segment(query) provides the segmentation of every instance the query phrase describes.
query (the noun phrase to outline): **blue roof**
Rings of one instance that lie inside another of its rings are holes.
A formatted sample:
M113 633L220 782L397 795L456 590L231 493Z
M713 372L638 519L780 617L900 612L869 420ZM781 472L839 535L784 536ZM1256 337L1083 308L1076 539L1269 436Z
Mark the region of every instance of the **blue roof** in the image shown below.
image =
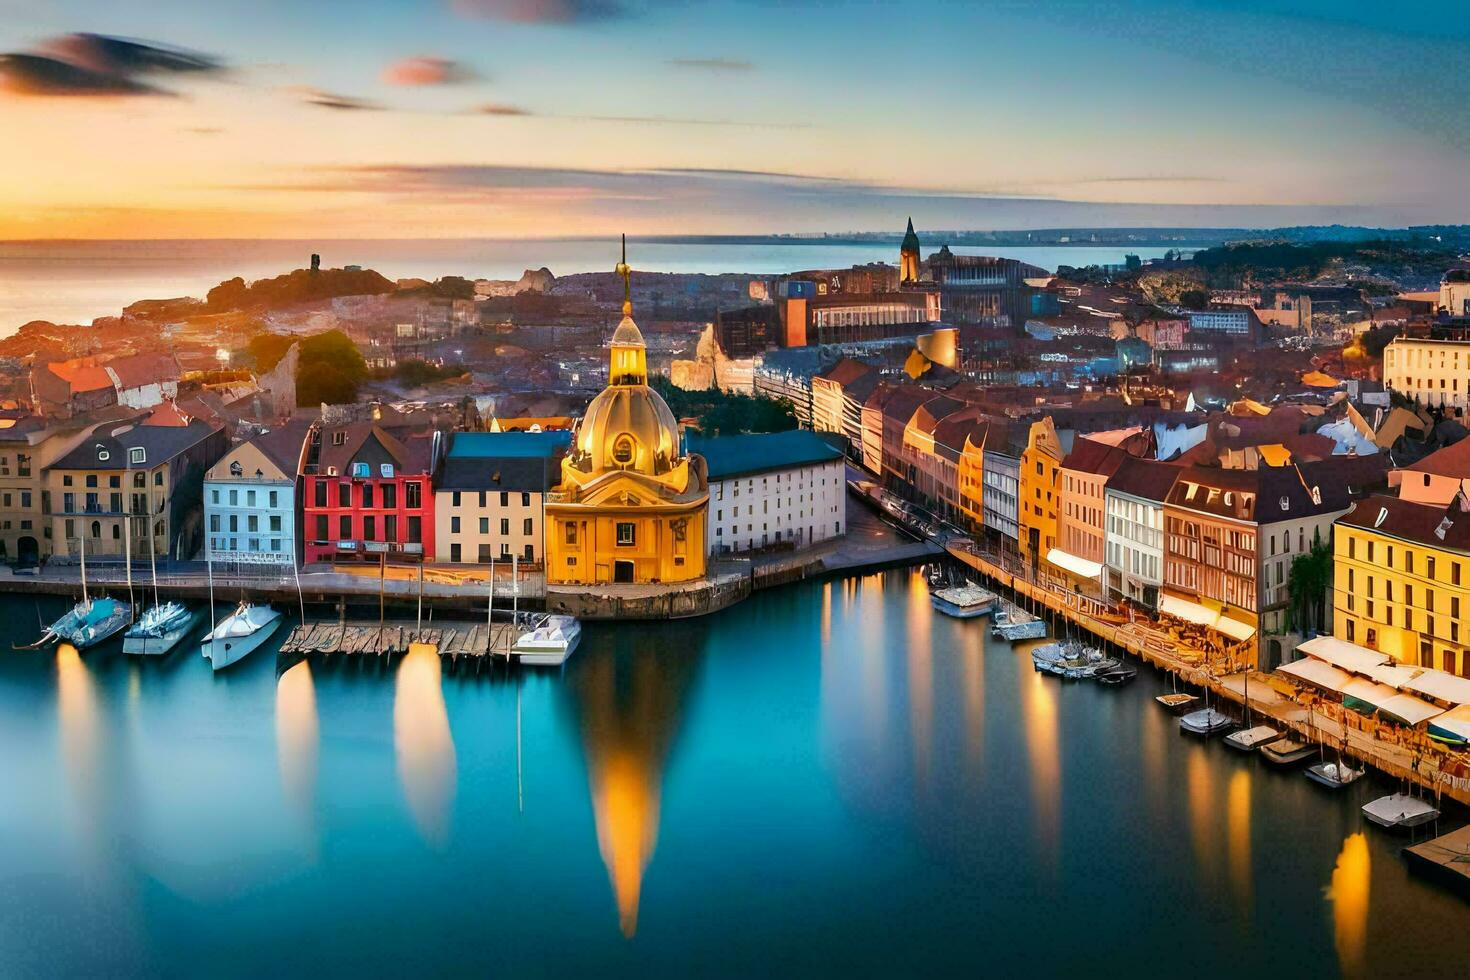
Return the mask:
M791 430L786 432L715 437L706 437L690 432L686 438L687 451L702 455L707 461L709 479L717 480L839 460L843 458L842 451L818 434L807 430Z
M571 444L572 432L564 430L535 432L523 431L494 433L490 432L459 432L452 436L448 458L542 458L554 456Z

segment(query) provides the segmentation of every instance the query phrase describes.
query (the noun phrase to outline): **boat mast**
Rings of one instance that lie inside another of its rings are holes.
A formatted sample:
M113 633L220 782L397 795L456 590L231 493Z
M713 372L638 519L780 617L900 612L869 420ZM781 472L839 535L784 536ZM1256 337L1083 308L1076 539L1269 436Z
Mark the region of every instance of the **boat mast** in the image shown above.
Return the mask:
M507 636L506 655L509 662L512 646L518 634L518 598L519 590L518 567L518 556L512 555L512 596L513 604L512 627Z
M211 627L212 631L218 627L215 608L214 587L212 572L212 554L213 538L206 535L206 553ZM213 632L211 632L211 640L213 637Z
M134 619L135 598L134 596L131 566L131 506L124 510L124 539L126 579L128 592L129 618L130 624Z
M85 548L85 525L82 529L83 533L78 538L79 542L80 564L82 595L82 601L84 606L89 604L86 571Z
M154 538L152 532L152 526L151 517L149 517L148 537L150 556L150 565L155 607L159 605L158 582L156 571L156 547Z
M488 655L493 652L493 605L495 578L494 558L492 557L489 564L489 584L487 602L487 646L486 651Z

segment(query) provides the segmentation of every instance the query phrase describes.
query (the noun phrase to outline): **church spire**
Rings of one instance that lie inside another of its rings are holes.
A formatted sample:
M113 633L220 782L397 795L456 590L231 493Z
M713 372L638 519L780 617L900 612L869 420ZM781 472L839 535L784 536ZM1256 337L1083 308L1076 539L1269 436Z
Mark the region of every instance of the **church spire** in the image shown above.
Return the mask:
M906 233L902 241L900 251L900 282L905 283L918 281L920 274L920 252L921 246L910 216L908 221Z
M623 278L624 295L622 311L624 317L631 317L632 313L631 292L631 269L626 260L626 236L624 233L621 237L621 258L615 269L616 274Z

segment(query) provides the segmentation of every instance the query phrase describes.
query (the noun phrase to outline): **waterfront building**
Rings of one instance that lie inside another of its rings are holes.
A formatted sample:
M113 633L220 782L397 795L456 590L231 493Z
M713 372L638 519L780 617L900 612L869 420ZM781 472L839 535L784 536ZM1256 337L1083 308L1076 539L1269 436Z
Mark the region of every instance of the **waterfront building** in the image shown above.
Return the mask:
M1105 537L1106 483L1130 455L1124 448L1093 438L1079 437L1060 465L1058 475L1060 500L1057 523L1058 556L1051 563L1058 567L1070 567L1080 589L1089 590L1096 589L1105 595L1108 583L1104 579L1106 554Z
M298 559L296 525L297 503L296 492L309 425L296 422L256 437L231 449L205 473L203 493L206 528L206 548L213 561L283 566L293 566Z
M1022 559L1035 570L1044 558L1050 563L1058 541L1059 474L1064 451L1052 418L1048 417L1029 425L1026 447L1020 455L1018 475L1018 494L1019 548Z
M1177 464L1124 456L1105 484L1105 585L1107 598L1113 600L1127 599L1156 610L1163 581L1165 553L1164 540L1164 503L1180 470Z
M1382 652L1405 664L1436 668L1470 678L1470 628L1463 617L1470 614L1470 515L1462 505L1466 499L1462 494L1445 506L1376 494L1360 500L1337 521L1334 538L1333 633L1342 640Z
M707 464L709 497L706 539L712 555L742 553L774 547L803 548L846 534L846 464L842 451L830 441L811 431L793 430L788 432L717 437L687 436L686 449L703 457Z
M457 564L481 564L518 558L523 562L541 563L545 556L545 499L558 480L561 460L571 444L572 432L564 430L539 431L463 432L452 435L435 485L435 560Z
M935 435L941 420L964 409L965 404L950 397L929 392L930 397L917 407L905 425L898 447L898 458L894 470L903 474L900 485L905 493L914 496L920 504L944 517L952 516L952 502L955 472L945 451L938 446ZM954 448L954 460L957 464L958 445Z
M1383 355L1383 379L1386 386L1425 407L1449 408L1458 414L1464 410L1470 397L1470 340L1399 336L1387 345Z
M342 424L316 423L307 438L302 467L302 528L304 560L308 563L344 561L379 561L383 555L420 560L435 553L432 479L441 450L441 433L424 427L382 425L380 414L376 419Z
M624 283L623 317L610 339L608 386L593 399L576 428L573 445L562 463L562 482L547 501L547 580L549 584L676 583L704 578L708 495L705 462L701 456L681 451L679 425L662 397L648 385L644 339L632 316L629 268L624 258L616 268Z
M1280 634L1287 628L1287 580L1291 561L1317 543L1330 543L1333 522L1349 508L1350 481L1335 460L1245 470L1191 465L1180 471L1164 505L1165 549L1163 611L1184 619L1204 623L1237 640L1252 641L1257 633Z
M1003 539L1009 539L1014 547L1019 541L1019 489L1020 455L1024 447L1015 425L990 425L983 454L982 472L983 492L983 526L999 535Z
M845 357L812 378L812 402L813 410L812 427L815 431L834 432L846 437L848 452L860 460L862 453L862 413L864 404L878 384L879 375L876 368L861 361Z
M964 498L966 475L974 478L976 487L982 486L978 468L983 466L983 458L977 465L976 472L967 474L962 468L962 461L971 438L978 433L982 444L988 423L983 408L971 406L946 414L933 429L932 469L936 495L936 508L939 514L947 520L962 521L972 516ZM977 521L983 518L983 508L978 513Z
M992 428L988 421L981 418L966 433L956 466L958 483L958 503L961 519L973 533L978 534L985 528L984 497L984 449Z
M914 336L941 319L940 294L935 289L914 288L886 289L864 292L830 290L826 282L789 278L777 285L777 311L780 318L782 346L789 347L865 341Z
M933 390L915 385L903 385L893 389L882 403L879 478L884 486L896 492L904 492L910 485L915 475L909 471L910 462L903 452L904 436L915 414L924 403L935 397Z
M955 254L945 245L928 258L924 266L926 285L941 305L946 321L956 324L987 324L997 326L1013 326L1024 323L1030 312L1028 279L1039 280L1051 277L1047 270L1012 259L993 257Z
M50 497L53 555L74 558L79 555L83 536L88 558L123 557L130 542L134 558L147 558L151 550L161 558L192 559L203 545L202 493L204 472L227 451L227 439L221 427L160 410L140 424L120 423L99 426L46 469L46 490Z

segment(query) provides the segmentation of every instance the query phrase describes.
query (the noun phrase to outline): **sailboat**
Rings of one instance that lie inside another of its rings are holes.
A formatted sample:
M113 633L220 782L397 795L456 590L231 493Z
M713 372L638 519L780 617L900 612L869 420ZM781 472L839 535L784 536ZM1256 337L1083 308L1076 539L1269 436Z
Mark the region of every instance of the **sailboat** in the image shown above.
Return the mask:
M36 649L56 641L66 641L80 651L104 641L129 624L131 617L131 608L129 604L103 596L94 600L89 598L86 574L85 537L79 537L82 597L74 607L44 631L42 636L33 644L16 649Z
M1209 705L1209 676L1204 683L1204 707L1183 716L1179 720L1180 729L1187 733L1208 737L1235 726L1233 720L1227 715Z
M1336 762L1323 761L1308 768L1306 774L1308 778L1322 786L1335 790L1344 788L1353 783L1366 774L1366 768L1354 768L1344 760L1340 743Z
M201 653L210 661L214 671L218 671L239 661L263 644L280 625L283 616L268 604L256 606L243 597L234 612L217 622L201 642ZM209 581L211 621L213 621L214 599L212 568L212 540L206 547L207 565Z
M153 604L124 632L123 653L131 655L161 655L170 652L198 625L201 615L176 601L160 603L159 599L154 538L150 528L149 538L150 566L153 589Z
M1248 663L1243 673L1243 693L1245 728L1227 735L1224 739L1226 745L1239 751L1251 752L1281 738L1283 733L1274 728L1265 725L1251 726L1249 691L1249 678L1250 668Z

